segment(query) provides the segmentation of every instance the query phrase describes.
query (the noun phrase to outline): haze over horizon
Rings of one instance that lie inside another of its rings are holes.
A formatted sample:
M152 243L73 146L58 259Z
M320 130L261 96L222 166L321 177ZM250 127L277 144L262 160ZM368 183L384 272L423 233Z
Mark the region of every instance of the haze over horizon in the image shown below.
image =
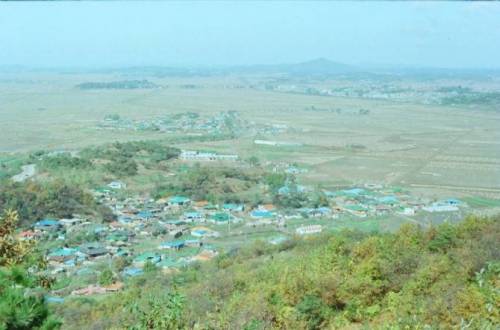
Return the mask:
M229 66L295 63L321 58L356 66L377 65L403 67L427 67L464 69L481 68L500 68L500 3L447 2L443 3L353 3L349 2L319 3L302 2L286 3L253 3L193 2L188 4L176 2L109 2L5 3L0 6L0 66L103 68L107 67L160 66L180 67L193 66Z

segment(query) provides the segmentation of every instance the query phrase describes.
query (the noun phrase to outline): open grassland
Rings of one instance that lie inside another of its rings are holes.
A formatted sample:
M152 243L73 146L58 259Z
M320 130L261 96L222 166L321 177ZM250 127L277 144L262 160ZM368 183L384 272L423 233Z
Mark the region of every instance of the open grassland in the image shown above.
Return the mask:
M96 125L109 113L132 119L151 119L162 115L191 111L202 115L235 110L246 120L264 124L286 124L292 129L278 136L244 135L235 140L183 143L176 146L191 149L206 149L237 154L244 159L257 155L262 163L271 162L296 163L309 169L308 173L298 175L304 183L328 187L376 182L407 186L416 191L425 193L437 191L460 197L480 195L487 198L500 199L500 112L471 110L461 108L364 99L283 93L263 90L257 87L265 81L266 77L242 77L176 78L148 79L163 88L131 90L79 90L74 85L90 81L104 81L123 80L121 76L89 74L37 74L12 77L4 73L0 78L0 152L20 152L41 149L77 149L85 146L127 140L176 138L180 134L139 131L97 130ZM295 147L277 147L253 144L255 138L302 143ZM312 106L318 109L329 108L344 109L342 113L306 110ZM348 111L362 108L370 110L369 115L357 115Z

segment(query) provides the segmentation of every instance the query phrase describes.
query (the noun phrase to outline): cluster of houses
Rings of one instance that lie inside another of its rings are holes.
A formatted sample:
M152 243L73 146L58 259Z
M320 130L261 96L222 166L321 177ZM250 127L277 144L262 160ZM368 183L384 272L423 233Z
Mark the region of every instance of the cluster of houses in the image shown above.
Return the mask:
M200 116L200 114L192 112L180 113L169 115L164 115L150 119L134 120L122 118L117 115L107 115L101 122L97 124L96 129L101 130L153 131L167 133L209 134L218 134L229 133L237 135L245 134L254 135L276 135L288 132L290 129L288 125L280 123L258 123L242 119L237 111L224 111L211 116Z
M460 210L459 207L466 207L465 203L453 198L437 201L432 201L428 199L412 196L398 187L385 187L378 185L365 185L365 187L358 187L349 189L333 191L325 191L325 195L333 201L336 206L334 211L348 213L357 217L362 217L384 215L391 213L399 214L405 216L413 216L419 213L426 212L430 213L439 212L455 212Z
M140 196L128 197L124 194L117 194L117 190L126 189L126 184L120 181L113 181L106 186L95 190L94 195L98 202L110 208L116 217L114 221L100 224L77 215L70 219L43 219L35 223L32 229L20 233L22 239L39 239L50 238L51 246L46 256L51 274L79 275L94 271L97 265L110 264L115 258L125 258L129 263L115 276L121 281L142 274L147 264L168 272L175 271L192 263L210 260L218 254L219 244L231 231L231 227L251 232L256 227L264 227L281 234L268 240L272 244L278 244L293 235L303 236L321 233L325 227L317 223L308 223L308 218L315 218L335 220L341 216L366 217L393 213L409 216L422 212L454 212L467 205L456 199L447 199L439 201L424 200L411 196L400 188L372 185L322 192L328 202L322 206L291 209L281 209L272 204L264 204L251 208L241 203L225 203L218 205L205 201L193 201L187 196L176 195L158 199ZM122 287L118 284L110 287L90 286L73 290L67 294L82 295L114 292ZM277 190L279 195L298 193L304 194L317 193L313 188L297 185L286 185ZM284 168L297 168L290 165ZM289 222L296 224L288 227Z
M480 94L480 91L474 91L468 88L464 88L459 86L431 87L427 84L412 83L411 87L406 83L404 87L397 83L387 83L381 84L376 80L369 80L362 82L357 82L353 85L342 85L331 87L318 88L304 85L302 86L294 84L278 84L267 87L273 90L288 93L300 93L314 95L341 97L348 97L372 99L378 99L401 100L429 104L442 104L444 100L463 95Z
M107 116L97 125L97 129L116 130L154 131L171 133L186 132L203 132L218 133L237 130L248 124L241 120L238 113L234 111L221 112L212 116L206 117L202 117L197 113L189 112L170 115L165 115L147 120L135 120L125 119L118 116Z

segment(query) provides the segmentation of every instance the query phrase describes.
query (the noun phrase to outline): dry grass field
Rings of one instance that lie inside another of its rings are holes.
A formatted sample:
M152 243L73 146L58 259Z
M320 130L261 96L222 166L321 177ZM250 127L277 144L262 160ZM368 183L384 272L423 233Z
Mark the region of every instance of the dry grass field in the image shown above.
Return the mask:
M330 186L378 182L404 186L427 195L436 193L457 196L481 196L500 199L500 112L473 110L463 108L416 104L401 102L284 93L253 88L265 81L265 77L239 77L235 76L198 78L147 78L164 88L145 90L81 90L74 87L81 82L124 80L119 75L32 73L20 75L0 74L0 152L23 152L41 149L76 149L90 145L135 139L160 139L170 136L166 133L151 132L98 130L94 127L109 113L133 119L146 119L168 114L190 111L202 114L214 114L221 111L236 110L245 119L259 123L286 124L294 130L281 135L258 137L281 141L300 142L303 146L279 147L254 145L254 136L243 136L237 140L193 143L178 145L183 148L206 149L236 153L245 158L255 155L262 161L297 163L311 170L299 176L306 183ZM339 108L347 111L341 114L332 112L306 111L311 106L318 108ZM347 110L370 109L369 115L351 115ZM182 88L187 84L196 85L193 89Z

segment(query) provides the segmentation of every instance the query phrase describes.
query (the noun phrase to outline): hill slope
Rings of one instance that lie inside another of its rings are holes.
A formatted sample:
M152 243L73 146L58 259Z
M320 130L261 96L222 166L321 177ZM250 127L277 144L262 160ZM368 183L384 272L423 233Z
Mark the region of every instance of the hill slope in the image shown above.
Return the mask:
M425 231L413 226L404 226L395 234L366 234L347 232L288 242L278 246L271 246L261 242L242 250L220 255L214 262L193 266L175 275L166 276L156 271L149 272L144 277L130 283L126 291L103 300L74 300L60 310L68 326L76 327L108 328L114 325L164 326L169 329L184 328L209 329L278 329L369 328L453 328L467 323L471 328L491 329L500 322L500 299L499 294L500 256L498 246L500 239L500 219L481 219L470 217L457 226L445 225ZM134 306L135 313L125 312Z

